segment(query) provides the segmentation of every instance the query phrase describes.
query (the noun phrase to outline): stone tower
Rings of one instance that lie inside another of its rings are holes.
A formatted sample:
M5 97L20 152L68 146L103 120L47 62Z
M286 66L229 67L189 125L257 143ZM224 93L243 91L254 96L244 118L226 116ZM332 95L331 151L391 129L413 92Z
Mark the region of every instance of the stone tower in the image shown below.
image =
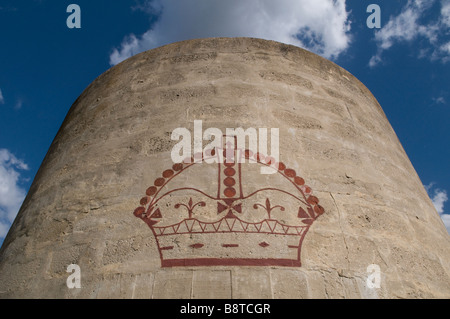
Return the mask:
M139 54L110 69L94 81L74 103L47 154L0 252L0 298L387 298L450 297L450 237L380 106L367 88L348 72L327 60L297 47L264 40L244 38L216 38L178 42ZM192 144L192 155L177 163L172 160L173 150L183 141ZM70 264L79 265L81 288L68 289L67 282ZM267 149L250 147L253 131L262 140L264 129L268 132ZM246 130L248 145L239 144L226 128ZM186 136L173 138L177 129L192 133L190 142ZM279 157L273 156L271 149L278 137ZM204 139L199 144L194 131L199 128ZM214 135L215 147L205 147L213 140L211 132L224 132ZM264 168L272 172L262 174Z

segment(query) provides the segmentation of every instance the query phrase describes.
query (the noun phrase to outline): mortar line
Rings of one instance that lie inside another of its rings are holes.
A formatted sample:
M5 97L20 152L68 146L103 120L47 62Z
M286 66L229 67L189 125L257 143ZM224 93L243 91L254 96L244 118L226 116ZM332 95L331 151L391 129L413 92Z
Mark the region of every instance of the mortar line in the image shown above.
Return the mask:
M332 193L330 191L330 195L333 200L333 201L338 213L339 224L342 234L344 243L346 248L347 256L346 255L347 263L347 269L350 269L349 264L350 266L349 257L349 249L345 238L345 234L342 227L341 218L341 213L334 197Z

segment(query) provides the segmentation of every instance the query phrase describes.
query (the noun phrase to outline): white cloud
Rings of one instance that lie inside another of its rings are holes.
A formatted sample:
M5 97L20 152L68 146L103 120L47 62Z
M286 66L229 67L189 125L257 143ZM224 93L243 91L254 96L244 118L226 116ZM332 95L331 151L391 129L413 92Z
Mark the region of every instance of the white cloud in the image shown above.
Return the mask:
M436 183L430 183L429 185L425 185L425 188L428 193L429 194L434 206L441 217L450 235L450 214L446 214L444 211L444 206L448 199L447 191L439 189L436 188L432 193L431 191L435 184Z
M432 58L435 59L442 59L443 62L447 62L450 61L450 41L446 43L441 45L438 49L433 52Z
M428 194L430 194L430 191L435 184L434 182L429 183L431 184L425 185L424 186L424 187Z
M444 97L440 96L441 97L433 98L431 99L435 102L433 103L440 104L445 104L446 102Z
M448 0L442 0L442 6L441 10L442 22L448 26L449 28L450 26L450 1Z
M119 48L114 49L110 57L110 64L114 65L140 52L166 44L187 39L213 37L235 37L240 36L262 38L300 46L322 55L327 58L334 58L347 49L350 42L350 23L345 6L345 0L317 0L313 1L305 0L226 0L153 0L134 8L151 14L160 13L157 21L150 29L140 36L131 34L125 38Z
M441 217L448 232L450 235L450 214L442 214Z
M18 99L16 102L15 106L14 107L15 110L20 110L22 108L23 104L23 103L22 99Z
M1 89L0 90L0 104L4 104L5 102Z
M0 238L4 238L17 214L24 199L26 194L25 190L19 185L20 177L20 170L28 170L28 166L21 160L16 158L12 153L5 149L0 149Z
M432 198L432 201L438 213L441 215L444 213L444 205L446 201L447 203L448 198L447 194L445 190L444 191L442 190L436 189Z
M442 44L442 38L448 33L450 25L450 0L443 0L440 2L441 8L439 18L435 21L425 24L421 24L421 20L425 14L434 4L436 0L408 0L407 4L403 7L400 14L389 19L388 23L375 33L375 37L378 47L377 54L372 57L369 62L369 66L373 67L382 62L382 53L398 43L411 42L418 39L425 39L428 44L429 48L425 49L419 49L418 57L422 57L429 56L431 60L440 60L445 63L449 60L448 56L450 52L450 41L446 44Z
M370 60L369 61L369 65L370 67L374 67L380 63L381 61L382 63L381 54L377 54L377 55L372 56Z

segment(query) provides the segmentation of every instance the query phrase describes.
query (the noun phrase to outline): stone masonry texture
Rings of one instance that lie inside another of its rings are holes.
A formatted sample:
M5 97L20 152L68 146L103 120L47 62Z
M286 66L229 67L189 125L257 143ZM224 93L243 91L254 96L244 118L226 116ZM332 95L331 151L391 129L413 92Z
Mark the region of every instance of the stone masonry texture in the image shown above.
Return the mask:
M185 41L168 45L139 54L113 67L97 78L74 103L49 149L15 221L0 251L0 298L450 298L450 237L381 107L367 88L348 72L328 60L297 47L266 40L246 38L212 38ZM263 159L230 170L205 163L175 166L170 155L175 143L170 134L177 128L186 128L193 132L195 120L202 121L203 129L212 128L279 128L280 160L286 167L271 175L258 174ZM69 289L66 284L70 264L78 264L81 270L81 289ZM367 286L367 267L372 264L380 266L380 288ZM291 195L299 197L304 208L297 207Z

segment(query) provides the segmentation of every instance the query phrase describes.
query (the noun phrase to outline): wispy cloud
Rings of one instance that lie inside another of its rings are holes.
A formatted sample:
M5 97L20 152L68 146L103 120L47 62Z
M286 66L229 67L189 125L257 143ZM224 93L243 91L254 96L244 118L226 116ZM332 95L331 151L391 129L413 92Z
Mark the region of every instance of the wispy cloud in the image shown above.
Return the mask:
M436 98L432 98L433 102L436 104L445 104L446 102L444 97L442 96L440 96Z
M5 102L2 91L0 88L0 104L4 104Z
M450 234L450 214L443 214L442 213L441 218L443 221L449 234Z
M23 101L22 99L18 99L16 102L15 106L14 104L14 108L15 110L19 110L21 109L23 105Z
M15 7L7 6L8 7L0 6L0 11L10 12L15 11L19 10Z
M437 191L436 189L432 198L432 201L438 213L442 215L443 213L444 215L444 205L448 200L447 192L445 190L441 190L437 189Z
M444 206L445 204L448 200L448 196L446 190L438 189L439 188L434 188L435 183L429 183L431 184L425 186L425 188L430 196L431 199L437 211L441 217L450 235L450 214L446 214L444 211Z
M20 179L21 171L28 170L28 165L21 160L16 158L8 149L0 149L0 238L4 238L17 214L20 207L26 195L26 191L20 185Z
M441 14L442 18L442 22L449 27L450 27L450 1L448 0L442 0Z
M423 25L421 21L430 8L436 3L436 0L409 0L402 9L399 15L391 17L386 25L374 34L378 47L377 53L369 60L369 66L373 67L383 61L382 54L398 43L406 43L421 39L427 44L426 48L418 49L417 57L428 57L432 60L439 60L445 63L449 61L450 47L450 42L446 41L450 26L450 0L441 0L439 3L441 8L439 17L432 22Z
M114 65L140 52L169 43L193 38L216 37L234 37L241 36L262 38L295 45L306 48L327 58L335 58L349 47L350 39L350 23L344 0L317 0L313 1L305 0L229 0L225 1L221 0L152 0L133 8L146 12L150 15L158 15L158 20L143 34L139 36L131 34L125 38L119 48L115 48L110 56L110 64Z

